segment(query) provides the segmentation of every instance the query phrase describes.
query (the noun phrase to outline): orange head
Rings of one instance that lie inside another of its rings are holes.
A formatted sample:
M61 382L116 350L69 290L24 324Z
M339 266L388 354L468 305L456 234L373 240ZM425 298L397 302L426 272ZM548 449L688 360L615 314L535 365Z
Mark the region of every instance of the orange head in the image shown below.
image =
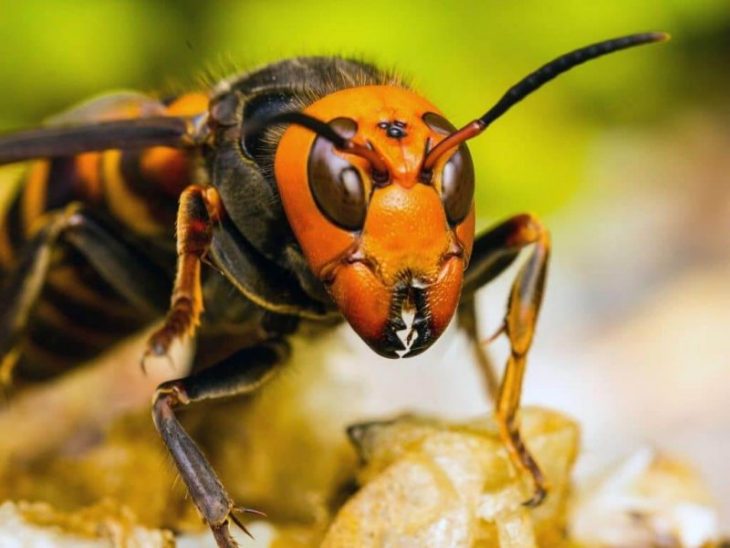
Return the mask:
M312 271L325 283L333 299L354 329L375 351L385 356L414 355L429 347L449 324L458 304L463 277L471 251L474 232L474 171L466 145L460 145L442 156L428 174L422 168L427 152L455 130L433 105L409 90L392 86L364 86L342 90L320 99L303 112L324 122L358 148L341 150L325 137L298 125L291 125L280 139L275 161L275 175L285 212Z
M332 297L353 328L377 352L388 357L412 356L428 348L445 329L456 309L474 238L474 171L465 141L478 135L516 103L558 75L589 60L633 46L666 40L665 33L641 33L604 41L568 53L548 63L517 83L486 113L457 131L432 104L410 91L394 86L364 86L345 89L320 99L302 112L287 112L273 116L262 124L291 123L278 145L275 161L275 175L285 212L311 269L327 286Z

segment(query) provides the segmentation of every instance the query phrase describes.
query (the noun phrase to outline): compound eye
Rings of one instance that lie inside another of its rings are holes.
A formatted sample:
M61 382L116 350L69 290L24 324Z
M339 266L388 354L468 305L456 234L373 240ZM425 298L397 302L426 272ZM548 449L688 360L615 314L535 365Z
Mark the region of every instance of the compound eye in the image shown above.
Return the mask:
M367 206L365 187L359 171L345 159L335 153L335 149L331 142L324 138L317 137L310 152L308 170L310 188L315 201L321 212L332 222L343 229L354 231L362 229L365 219ZM357 130L357 125L352 119L338 118L329 123L342 136L348 138L354 136Z
M449 159L444 166L441 177L442 199L448 220L453 225L457 225L463 221L470 211L474 197L475 181L473 163L468 149L462 144Z
M462 144L445 164L441 176L441 185L442 199L448 220L453 225L457 225L465 219L471 209L474 193L475 181L473 163L466 145ZM438 114L429 112L423 115L422 119L426 125L434 131L446 136L458 130L447 120Z

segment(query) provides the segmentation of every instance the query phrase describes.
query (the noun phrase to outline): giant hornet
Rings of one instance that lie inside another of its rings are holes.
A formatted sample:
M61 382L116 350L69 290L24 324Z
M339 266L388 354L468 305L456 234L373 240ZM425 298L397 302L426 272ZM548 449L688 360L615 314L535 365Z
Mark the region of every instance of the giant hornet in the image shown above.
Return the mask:
M474 293L505 270L526 247L532 247L512 286L502 327L511 347L501 385L491 378L500 433L515 466L533 480L533 495L525 504L538 505L547 494L545 479L521 439L517 417L523 377L543 294L550 249L549 232L532 214L516 215L475 238L474 169L465 141L478 135L516 103L558 75L579 64L622 49L667 39L666 33L642 33L600 42L560 56L517 83L483 116L457 130L436 107L404 85L397 77L362 62L330 56L289 59L224 81L211 90L162 100L131 92L97 98L56 117L41 128L0 137L0 165L33 159L0 227L0 274L3 284L0 315L1 367L20 383L40 382L92 357L120 339L168 314L148 341L146 355L165 356L174 340L196 336L199 349L190 375L158 386L152 405L153 420L193 500L220 546L234 546L229 519L246 529L233 511L238 511L208 461L176 419L175 409L201 400L249 393L261 386L287 360L287 338L303 324L335 325L344 319L376 353L390 358L409 357L425 351L443 332L456 312L476 342Z

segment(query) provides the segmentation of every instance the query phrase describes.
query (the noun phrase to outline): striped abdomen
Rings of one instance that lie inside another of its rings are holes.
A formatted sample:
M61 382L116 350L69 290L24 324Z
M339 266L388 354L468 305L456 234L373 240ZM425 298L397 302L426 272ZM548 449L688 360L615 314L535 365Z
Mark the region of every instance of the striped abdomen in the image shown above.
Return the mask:
M168 262L174 265L174 225L178 195L191 182L197 159L182 151L159 147L135 151L111 151L35 161L29 164L17 191L6 208L0 228L0 282L7 282L29 252L29 243L47 223L72 203L82 203L91 211L108 221L113 230L145 247L163 265ZM52 264L21 340L17 375L27 379L43 378L61 371L70 365L89 359L149 322L151 318L127 301L89 262L85 256L62 239L53 247ZM129 93L103 97L83 105L52 120L52 124L85 123L89 121L128 118L149 115L193 115L207 109L207 97L198 94L183 96L168 105L138 94ZM0 302L0 314L5 312Z

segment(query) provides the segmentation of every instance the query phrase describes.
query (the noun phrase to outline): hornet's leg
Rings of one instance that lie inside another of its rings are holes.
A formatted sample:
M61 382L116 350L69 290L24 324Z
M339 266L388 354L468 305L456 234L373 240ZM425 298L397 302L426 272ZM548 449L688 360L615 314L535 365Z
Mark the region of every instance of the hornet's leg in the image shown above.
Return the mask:
M196 506L211 529L219 546L227 548L237 546L228 529L229 518L248 533L233 512L246 510L235 507L212 467L196 444L184 430L175 415L174 408L206 399L217 398L253 392L271 377L278 365L285 360L288 350L283 342L272 342L263 345L242 350L218 364L188 377L166 382L159 386L153 399L153 417L155 425L174 460L178 470Z
M12 362L18 355L18 344L45 284L55 250L60 245L71 246L80 252L94 269L121 295L142 312L147 314L150 320L161 313L164 308L164 300L160 300L160 292L169 291L169 277L146 256L138 246L121 238L115 230L100 219L96 218L80 204L71 204L62 211L50 214L47 222L26 245L18 265L7 278L0 294L0 356L3 360L3 377L8 376Z
M503 329L510 342L510 352L496 402L496 418L500 434L508 449L512 460L520 469L529 473L534 481L534 495L525 503L531 507L541 503L547 492L546 482L540 469L521 439L517 417L520 401L527 354L532 343L535 326L542 300L550 248L549 233L535 217L525 214L513 217L479 237L475 244L470 266L465 276L464 297L467 301L473 298L474 290L493 279L511 264L524 247L535 244L529 257L519 271L511 289Z
M469 267L465 274L462 296L458 310L458 319L459 325L465 332L473 347L488 394L492 402L497 402L499 387L499 379L491 359L485 350L483 341L479 335L479 325L476 312L475 293L478 289L492 281L509 267L517 257L524 245L505 245L515 229L515 224L520 222L520 217L508 220L480 235L474 243L472 254ZM502 326L497 334L504 330Z
M213 225L220 220L221 204L217 192L212 188L207 188L197 185L191 185L184 190L180 197L176 227L177 251L177 272L169 310L163 326L152 334L148 342L145 357L151 354L158 356L166 355L172 342L183 337L192 335L199 323L199 318L203 308L201 280L201 263L210 246Z

